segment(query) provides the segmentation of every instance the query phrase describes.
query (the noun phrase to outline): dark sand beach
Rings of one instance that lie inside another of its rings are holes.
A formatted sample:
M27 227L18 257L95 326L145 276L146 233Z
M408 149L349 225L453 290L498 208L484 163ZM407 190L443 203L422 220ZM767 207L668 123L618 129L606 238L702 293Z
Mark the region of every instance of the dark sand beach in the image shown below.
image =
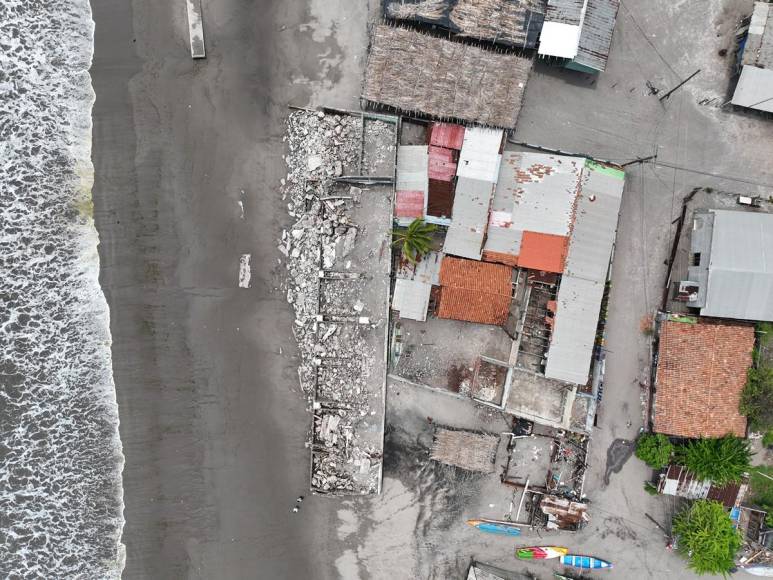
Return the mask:
M204 22L208 59L196 62L190 59L185 3L109 0L92 3L96 30L92 76L95 93L93 142L95 220L100 235L101 281L111 309L112 351L124 453L126 578L328 578L335 556L325 557L334 538L335 504L308 497L298 515L290 512L297 496L308 490L308 452L304 445L309 420L298 385L291 333L292 315L278 287L283 270L275 244L287 214L277 189L284 167L283 123L288 104L308 105L323 97L326 103L354 108L359 90L359 68L340 69L344 43L354 44L358 55L364 53L366 7L352 11L351 34L340 30L334 40L328 25L316 19L307 3L230 0L205 5ZM240 254L252 254L252 285L247 290L237 287ZM344 10L333 2L326 10Z

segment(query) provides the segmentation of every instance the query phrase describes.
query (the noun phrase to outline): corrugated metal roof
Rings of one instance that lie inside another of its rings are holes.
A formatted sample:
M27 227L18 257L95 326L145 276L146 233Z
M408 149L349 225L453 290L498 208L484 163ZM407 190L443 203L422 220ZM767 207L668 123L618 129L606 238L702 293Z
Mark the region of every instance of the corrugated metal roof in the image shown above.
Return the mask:
M763 69L748 65L744 65L731 102L735 105L769 112L773 112L773 69Z
M577 53L573 60L579 64L600 71L605 69L616 21L619 5L619 0L589 0L582 26Z
M429 147L429 179L450 182L453 180L457 170L457 165L454 159L454 151L448 148L431 145Z
M443 147L457 150L461 149L463 144L465 131L464 126L448 123L431 123L429 131L429 145Z
M428 200L426 214L427 214L426 221L440 225L450 226L455 194L455 186L453 182L442 181L429 179L429 187Z
M578 24L576 25L557 22L549 22L545 21L541 33L538 54L545 56L552 56L571 59L575 57L578 50L581 28Z
M418 146L399 146L397 158L396 191L396 199L395 216L398 223L404 225L411 222L415 217L421 217L425 214L428 189L428 145ZM422 210L420 215L416 215L417 192L421 192Z
M485 251L518 255L523 230L563 236L569 235L574 204L579 186L580 175L585 162L583 158L536 153L504 152L499 176L492 204L492 211Z
M488 220L489 209L494 187L492 183L463 177L459 177L457 181L453 210L453 219L445 238L444 249L446 253L477 260L481 258L482 248Z
M529 231L523 232L518 261L519 267L540 271L559 273L563 272L568 242L568 237Z
M587 383L600 310L611 253L616 233L618 217L624 184L624 172L587 160L583 171L572 233L564 271L557 296L557 311L546 362L545 375L549 378L580 384Z
M501 159L500 153L505 133L501 130L475 127L466 129L458 164L457 175L461 178L466 178L489 182L494 185L497 181Z
M742 64L768 69L773 68L773 10L767 2L755 2L742 58Z
M432 285L430 284L416 280L396 279L392 302L392 308L400 313L400 318L415 320L422 322L426 321Z
M586 0L549 0L546 11L545 22L555 22L578 25L581 23L582 13Z
M443 255L438 252L431 251L421 258L416 265L412 264L406 260L402 260L396 274L397 279L415 280L433 285L439 285L439 274Z
M773 321L773 214L723 210L712 210L714 219L706 300L706 304L701 310L701 315L748 320Z

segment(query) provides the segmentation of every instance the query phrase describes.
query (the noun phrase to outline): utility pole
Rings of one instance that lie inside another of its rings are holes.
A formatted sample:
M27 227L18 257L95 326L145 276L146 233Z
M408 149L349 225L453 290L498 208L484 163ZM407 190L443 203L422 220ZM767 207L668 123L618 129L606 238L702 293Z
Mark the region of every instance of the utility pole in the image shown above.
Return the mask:
M662 96L658 98L661 102L669 98L671 94L672 94L699 73L701 72L701 69L698 69L672 89Z

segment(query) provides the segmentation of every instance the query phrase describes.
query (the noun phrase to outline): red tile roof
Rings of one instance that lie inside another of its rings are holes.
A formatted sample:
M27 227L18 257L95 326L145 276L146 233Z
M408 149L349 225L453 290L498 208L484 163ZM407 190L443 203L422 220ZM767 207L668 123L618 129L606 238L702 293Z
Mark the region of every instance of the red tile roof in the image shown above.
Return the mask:
M659 353L656 383L654 428L656 432L687 438L720 437L729 433L741 437L746 435L746 419L738 410L740 399L752 361L752 353L754 342L754 327L749 324L709 321L693 324L666 320L661 327L659 341Z
M422 218L424 215L424 192L417 190L401 190L396 192L395 211L395 217L410 218Z
M495 262L514 267L518 265L518 256L506 253L484 250L482 254L482 259L487 262Z
M449 148L450 149L461 150L464 139L465 128L460 125L445 123L432 123L429 132L429 145Z
M508 317L511 302L512 282L512 268L504 265L481 262L445 256L442 261L439 278L441 288L437 317L487 324L504 324Z
M541 271L559 273L563 272L564 264L568 248L569 237L550 234L540 233L524 230L522 238L518 260L518 265L524 268Z

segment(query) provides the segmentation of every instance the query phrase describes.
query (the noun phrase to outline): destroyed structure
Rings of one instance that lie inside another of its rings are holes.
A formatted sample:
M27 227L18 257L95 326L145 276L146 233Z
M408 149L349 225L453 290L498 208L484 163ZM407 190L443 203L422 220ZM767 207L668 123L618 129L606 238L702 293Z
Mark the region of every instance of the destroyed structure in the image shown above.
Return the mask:
M619 7L619 0L548 0L544 22L540 36L538 52L540 56L561 59L567 68L584 72L595 73L604 71L609 53Z
M470 472L493 473L495 469L494 463L499 442L499 438L495 436L481 433L437 427L430 453L430 459L448 465L454 466Z
M398 267L392 307L398 314L394 330L391 373L410 382L466 394L479 402L550 427L588 433L592 426L603 369L603 325L599 324L607 291L607 279L625 177L620 169L577 157L505 150L502 131L432 123L427 130L427 144L398 147L396 215L399 224L410 202L410 219L423 218L442 227L437 233L437 250L415 267L405 263ZM438 198L452 209L449 216L430 215L428 208L439 205ZM445 179L448 187L438 190L431 175ZM464 332L465 344L452 344L451 336ZM481 324L500 327L480 329Z
M519 114L527 80L532 66L532 60L513 53L499 52L448 40L409 29L381 24L373 28L362 97L366 102L406 114L467 121L496 127L513 128Z
M510 47L536 48L545 13L545 0L388 0L385 4L385 16L392 19L441 27L462 37L492 42Z
M300 354L299 378L312 407L311 454L311 487L314 492L328 494L362 494L379 492L381 482L385 376L385 343L390 257L382 248L389 243L391 224L391 192L397 119L357 114L296 111L287 118L288 174L282 185L283 198L288 200L288 213L294 222L283 234L279 250L287 258L287 301L294 306L296 319L293 328Z
M740 76L731 101L734 105L766 112L773 112L773 8L769 2L757 1L754 5L753 12L746 28L746 32L741 37L738 49L741 68Z

